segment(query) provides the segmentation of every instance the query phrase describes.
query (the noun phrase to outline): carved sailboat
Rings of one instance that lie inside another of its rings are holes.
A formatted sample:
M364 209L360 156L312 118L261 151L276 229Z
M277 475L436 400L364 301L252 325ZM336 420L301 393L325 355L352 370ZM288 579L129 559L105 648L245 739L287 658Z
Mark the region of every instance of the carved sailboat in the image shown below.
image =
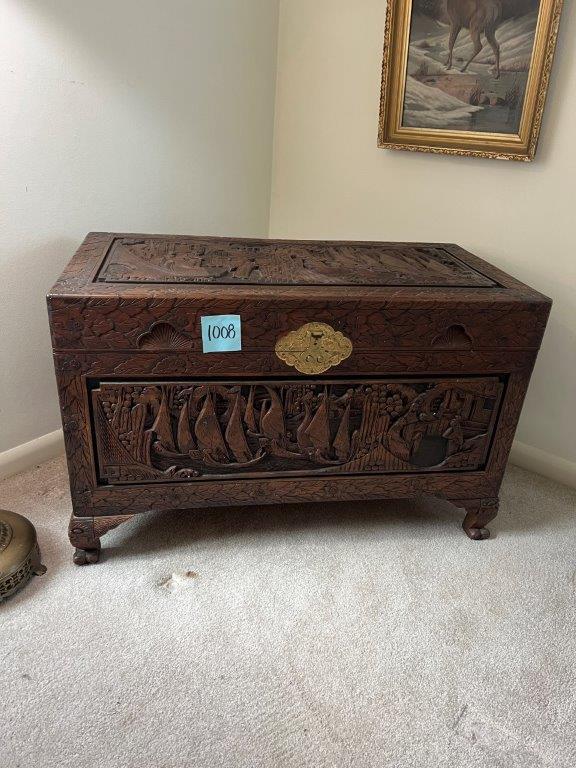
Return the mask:
M215 410L212 395L209 391L204 400L204 403L196 421L194 431L198 442L198 446L208 455L217 460L229 460L229 455Z
M321 455L326 455L330 449L330 432L328 406L328 395L327 388L325 388L321 403L318 408L313 418L304 433L309 439L317 453Z
M313 447L312 443L306 432L312 420L312 412L311 405L312 395L305 395L303 401L304 413L304 417L296 432L297 442L301 451L306 452Z
M266 439L268 453L276 457L291 458L300 458L300 453L290 450L290 445L287 434L284 413L284 406L282 401L275 390L266 386L267 391L270 396L270 401L266 400L262 402L260 424L260 432Z
M256 415L254 405L254 386L250 386L249 391L248 399L244 415L244 421L249 431L254 434L258 433L258 428L256 420Z
M284 419L283 405L277 393L272 388L266 387L271 399L270 407L264 412L264 403L262 407L262 414L260 422L260 430L263 435L281 444L285 441L286 435L286 431Z
M337 433L332 445L334 451L339 460L344 461L348 459L350 454L350 438L349 431L350 417L351 403L349 400L339 425Z
M177 431L177 442L180 453L185 454L195 450L196 446L190 429L189 412L189 407L188 400L186 400L180 412Z
M170 451L176 451L171 425L170 416L165 393L163 392L160 406L154 422L151 428L158 438L162 446Z
M226 441L237 461L241 463L248 462L253 458L252 453L248 445L242 424L241 411L240 405L241 401L240 393L236 395L232 411L225 434Z

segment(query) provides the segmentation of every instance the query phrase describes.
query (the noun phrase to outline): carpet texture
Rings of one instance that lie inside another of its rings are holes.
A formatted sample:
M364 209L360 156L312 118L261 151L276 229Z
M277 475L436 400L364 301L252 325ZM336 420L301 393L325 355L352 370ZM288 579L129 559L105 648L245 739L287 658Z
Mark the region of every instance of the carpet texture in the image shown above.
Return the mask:
M334 768L575 768L576 756L576 495L570 490L516 468L509 468L502 492L500 516L491 525L493 540L470 542L460 529L462 513L445 502L406 502L246 508L140 516L105 536L101 564L75 568L65 533L71 509L63 460L58 459L0 483L0 506L27 515L36 524L47 573L0 607L0 765L6 768L81 768L92 766L111 768Z

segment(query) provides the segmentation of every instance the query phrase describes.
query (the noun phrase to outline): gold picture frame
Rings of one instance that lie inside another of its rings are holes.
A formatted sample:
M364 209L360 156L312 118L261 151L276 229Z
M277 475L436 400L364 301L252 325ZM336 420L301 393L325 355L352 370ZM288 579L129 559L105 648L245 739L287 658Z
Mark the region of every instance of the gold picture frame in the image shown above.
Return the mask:
M530 9L520 15L506 17L506 0L478 0L477 4L462 0L446 0L435 5L436 0L388 0L383 60L378 147L382 148L509 160L530 161L535 156L558 32L563 0L515 0L515 10ZM451 42L454 51L464 54L452 59L452 67L448 68ZM475 9L476 17L466 16L465 8ZM484 17L478 15L478 6L487 8Z

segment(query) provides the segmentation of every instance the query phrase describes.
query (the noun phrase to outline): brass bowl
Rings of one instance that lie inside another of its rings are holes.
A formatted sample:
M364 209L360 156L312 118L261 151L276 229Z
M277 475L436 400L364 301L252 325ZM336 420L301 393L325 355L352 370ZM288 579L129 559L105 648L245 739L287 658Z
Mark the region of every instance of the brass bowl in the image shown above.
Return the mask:
M30 521L18 514L4 510L0 510L0 602L13 594L27 583L33 575L43 575L47 569L41 563L35 528Z

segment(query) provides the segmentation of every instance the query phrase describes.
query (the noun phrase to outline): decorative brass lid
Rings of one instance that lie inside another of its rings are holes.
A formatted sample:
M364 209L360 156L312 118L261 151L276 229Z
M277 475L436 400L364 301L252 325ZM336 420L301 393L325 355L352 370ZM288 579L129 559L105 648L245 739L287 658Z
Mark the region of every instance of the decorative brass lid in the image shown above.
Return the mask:
M320 374L337 365L351 355L353 347L351 340L328 324L317 322L310 322L283 336L278 340L275 346L276 355L288 365L296 368L299 372L310 375Z
M30 521L18 514L4 510L0 510L0 601L10 596L27 583L32 575L42 575L47 571L40 561L40 552L38 547L35 528Z

